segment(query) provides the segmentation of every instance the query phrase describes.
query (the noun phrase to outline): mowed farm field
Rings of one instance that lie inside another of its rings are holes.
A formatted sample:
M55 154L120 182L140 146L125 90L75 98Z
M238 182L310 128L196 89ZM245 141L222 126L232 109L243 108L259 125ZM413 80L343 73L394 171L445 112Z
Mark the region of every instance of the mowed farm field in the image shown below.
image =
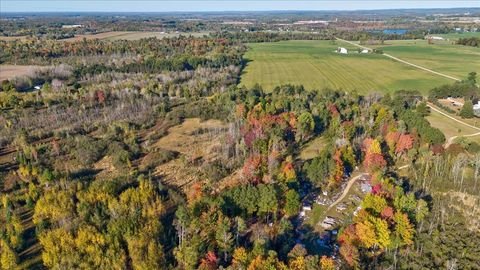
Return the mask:
M279 85L286 84L304 85L308 89L321 89L325 88L342 89L349 91L356 90L361 93L366 93L374 91L383 92L391 92L401 89L417 89L426 94L433 87L452 82L452 80L403 64L378 54L357 54L357 47L340 41L284 41L284 42L249 44L249 50L245 56L248 62L240 83L250 88L257 83L270 90ZM403 57L408 55L412 59L421 59L418 64L426 64L426 68L434 69L438 67L440 72L444 72L448 75L465 77L467 72L480 71L480 57L478 48L467 48L455 45L431 45L431 52L422 42L414 43L410 43L380 46L394 56ZM349 51L349 55L344 55L334 52L338 47L346 47ZM434 65L426 60L433 56ZM397 56L394 50L404 52ZM416 52L417 48L421 52Z
M434 44L430 44L425 40L401 40L397 41L385 41L385 45L371 47L380 49L384 52L404 60L433 70L442 73L462 79L466 78L468 73L474 71L480 74L480 48L476 47L457 45L452 41L434 41Z

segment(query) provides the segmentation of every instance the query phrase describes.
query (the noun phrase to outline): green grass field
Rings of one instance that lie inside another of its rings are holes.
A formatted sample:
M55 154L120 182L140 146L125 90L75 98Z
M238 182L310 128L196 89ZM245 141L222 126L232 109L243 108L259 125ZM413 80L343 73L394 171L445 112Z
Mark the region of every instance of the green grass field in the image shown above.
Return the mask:
M478 130L472 128L464 125L446 117L438 112L431 110L430 116L425 117L430 123L433 127L437 128L444 133L447 139L454 136L459 136L473 134L478 132ZM457 118L462 121L464 119Z
M320 136L320 137L315 138L302 148L302 149L300 153L300 158L303 160L307 160L312 159L318 156L322 149L325 147L326 143L324 138Z
M358 54L355 46L338 41L286 41L284 42L249 44L250 49L245 56L249 61L242 77L241 84L250 87L258 83L268 90L272 90L276 86L283 84L302 84L308 89L321 89L326 88L341 89L349 91L356 90L361 93L366 93L374 91L383 92L392 92L399 89L417 89L425 93L430 89L436 86L451 82L451 80L423 71L376 54ZM347 48L351 53L345 56L334 52L338 46ZM458 57L456 53L452 58ZM465 61L461 66L466 66Z
M436 34L432 36L440 36L445 38L446 39L450 39L455 40L461 38L479 37L480 37L480 32L468 32L464 33L458 33L440 34Z
M466 78L468 73L474 71L480 74L480 48L452 44L452 41L434 41L434 44L430 44L425 40L401 40L399 41L385 41L384 45L370 47L382 49L384 52L404 60L433 70L439 72L462 79Z

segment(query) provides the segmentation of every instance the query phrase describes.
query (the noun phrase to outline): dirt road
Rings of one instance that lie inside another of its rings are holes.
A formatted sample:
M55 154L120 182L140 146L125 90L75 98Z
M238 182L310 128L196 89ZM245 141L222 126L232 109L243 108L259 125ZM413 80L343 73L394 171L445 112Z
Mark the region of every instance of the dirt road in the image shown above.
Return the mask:
M342 201L348 193L351 188L356 181L362 177L368 175L367 173L362 173L354 177L349 180L346 187L342 193L340 197L339 197L330 205L326 211L330 210L332 208Z
M450 146L453 142L456 139L460 137L469 137L480 136L480 128L477 127L464 122L456 118L451 116L437 108L432 104L431 103L427 103L427 106L431 109L437 112L450 119L468 127L478 130L479 132L471 134L465 135L461 135L455 136L448 138L444 146L446 148Z

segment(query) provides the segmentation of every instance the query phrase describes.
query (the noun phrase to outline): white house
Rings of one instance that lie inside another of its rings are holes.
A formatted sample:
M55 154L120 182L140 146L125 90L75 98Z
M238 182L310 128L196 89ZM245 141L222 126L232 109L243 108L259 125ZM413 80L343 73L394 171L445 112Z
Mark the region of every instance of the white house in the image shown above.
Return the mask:
M478 101L478 103L473 105L474 114L479 117L480 117L480 101Z
M478 101L478 103L473 105L473 109L476 110L480 110L480 101Z
M303 212L306 211L311 211L312 209L311 205L304 205L302 208Z
M337 52L341 54L348 54L348 50L347 49L342 47L338 47Z

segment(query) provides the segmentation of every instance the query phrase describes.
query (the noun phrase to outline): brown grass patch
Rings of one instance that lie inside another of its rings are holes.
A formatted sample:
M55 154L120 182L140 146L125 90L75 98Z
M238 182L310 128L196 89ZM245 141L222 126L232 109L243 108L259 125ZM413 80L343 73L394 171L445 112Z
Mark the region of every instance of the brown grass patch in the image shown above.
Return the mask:
M38 67L39 66L25 65L0 65L0 81L13 79L15 77L24 76L28 74L32 68Z
M218 159L218 154L217 150L221 145L221 140L225 133L226 125L218 120L210 120L202 122L199 118L190 118L185 120L182 124L169 128L167 135L159 139L152 147L180 153L179 157L164 164L157 166L155 170L155 175L163 178L164 183L185 189L196 182L205 180L200 165L205 161L209 162Z
M7 41L22 40L22 41L27 39L29 37L27 36L0 36L0 41Z
M144 38L150 38L154 37L159 39L164 38L176 37L181 35L188 36L192 35L193 36L199 36L208 35L208 32L180 33L168 33L162 32L144 31L110 31L108 32L100 33L96 34L84 35L78 35L72 38L64 39L64 41L76 41L83 40L83 38L90 39L117 40L136 40Z
M117 36L121 36L126 34L130 32L120 31L108 31L110 32L106 32L95 34L81 34L71 38L63 39L65 41L79 41L84 39L84 38L88 40L99 39L105 39Z

